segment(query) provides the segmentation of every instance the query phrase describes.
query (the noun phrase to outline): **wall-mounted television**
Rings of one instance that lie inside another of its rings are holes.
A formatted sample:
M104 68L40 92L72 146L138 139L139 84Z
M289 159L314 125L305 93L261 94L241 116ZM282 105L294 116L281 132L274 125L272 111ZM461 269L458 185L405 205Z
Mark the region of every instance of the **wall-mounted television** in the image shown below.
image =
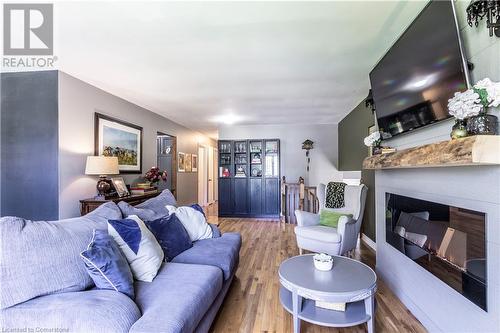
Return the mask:
M465 91L469 85L467 63L463 54L456 18L454 6L452 1L437 1L429 2L418 16L371 71L370 78L378 125L385 137L398 135L446 119L450 117L447 108L448 99L452 97L455 91Z

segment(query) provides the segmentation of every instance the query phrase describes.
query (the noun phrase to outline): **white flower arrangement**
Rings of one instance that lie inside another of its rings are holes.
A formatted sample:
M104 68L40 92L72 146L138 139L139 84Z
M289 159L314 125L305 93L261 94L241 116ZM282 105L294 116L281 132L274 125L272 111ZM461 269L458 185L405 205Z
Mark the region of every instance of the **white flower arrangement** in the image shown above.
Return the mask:
M500 106L500 82L493 82L488 78L479 81L474 85L474 89L480 96L482 102L485 107L496 107Z
M379 131L377 131L364 138L364 143L367 147L378 146L381 142L381 135Z
M453 98L448 100L448 108L451 115L460 120L477 115L484 111L489 107L496 107L500 106L500 82L493 82L488 78L478 81L472 88L462 92L456 92Z
M448 105L449 113L457 119L462 120L469 117L478 115L481 111L483 106L480 103L480 96L473 89L469 89L464 92L455 92L454 97L448 100Z

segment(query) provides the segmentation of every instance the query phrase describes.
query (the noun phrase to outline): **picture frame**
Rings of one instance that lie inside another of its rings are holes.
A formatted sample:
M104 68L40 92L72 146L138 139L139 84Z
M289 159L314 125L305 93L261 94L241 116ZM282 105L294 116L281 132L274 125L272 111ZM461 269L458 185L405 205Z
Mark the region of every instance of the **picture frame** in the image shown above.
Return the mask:
M192 172L192 154L187 153L185 157L185 172Z
M197 172L198 170L198 156L196 154L192 154L192 172Z
M94 131L95 153L96 156L116 156L119 160L119 169L120 173L142 173L142 156L143 128L139 126L96 112L95 115L95 127Z
M112 176L111 181L115 189L118 196L118 197L122 198L121 197L129 196L130 194L125 183L124 179L121 177L113 177Z
M178 172L185 172L185 164L186 154L181 152L179 152L178 155Z

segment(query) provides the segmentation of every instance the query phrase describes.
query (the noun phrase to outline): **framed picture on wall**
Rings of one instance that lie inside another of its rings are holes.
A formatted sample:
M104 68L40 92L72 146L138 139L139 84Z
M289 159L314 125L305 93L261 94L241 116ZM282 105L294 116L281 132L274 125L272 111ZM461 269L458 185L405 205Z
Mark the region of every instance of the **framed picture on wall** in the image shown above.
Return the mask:
M142 127L125 122L96 112L95 115L95 155L100 156L114 156L118 157L120 173L142 173Z
M185 171L188 172L192 172L192 154L186 154L185 159Z
M192 154L192 172L197 172L198 158L199 157L195 154Z
M185 172L186 170L185 166L186 154L179 152L178 155L178 172Z

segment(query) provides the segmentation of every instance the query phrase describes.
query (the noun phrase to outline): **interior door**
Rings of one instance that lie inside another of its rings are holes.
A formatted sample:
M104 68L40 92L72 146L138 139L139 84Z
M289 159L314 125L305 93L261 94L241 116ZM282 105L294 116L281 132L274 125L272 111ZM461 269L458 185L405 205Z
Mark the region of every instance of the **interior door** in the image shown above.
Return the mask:
M206 176L207 172L206 163L206 151L205 147L199 147L198 150L198 202L200 206L207 206L207 198L206 200L207 194L207 181Z
M215 200L214 199L214 190L215 176L215 172L216 168L214 168L214 148L212 147L208 147L208 163L207 161L208 169L208 178L207 182L208 196L208 204L212 204Z

